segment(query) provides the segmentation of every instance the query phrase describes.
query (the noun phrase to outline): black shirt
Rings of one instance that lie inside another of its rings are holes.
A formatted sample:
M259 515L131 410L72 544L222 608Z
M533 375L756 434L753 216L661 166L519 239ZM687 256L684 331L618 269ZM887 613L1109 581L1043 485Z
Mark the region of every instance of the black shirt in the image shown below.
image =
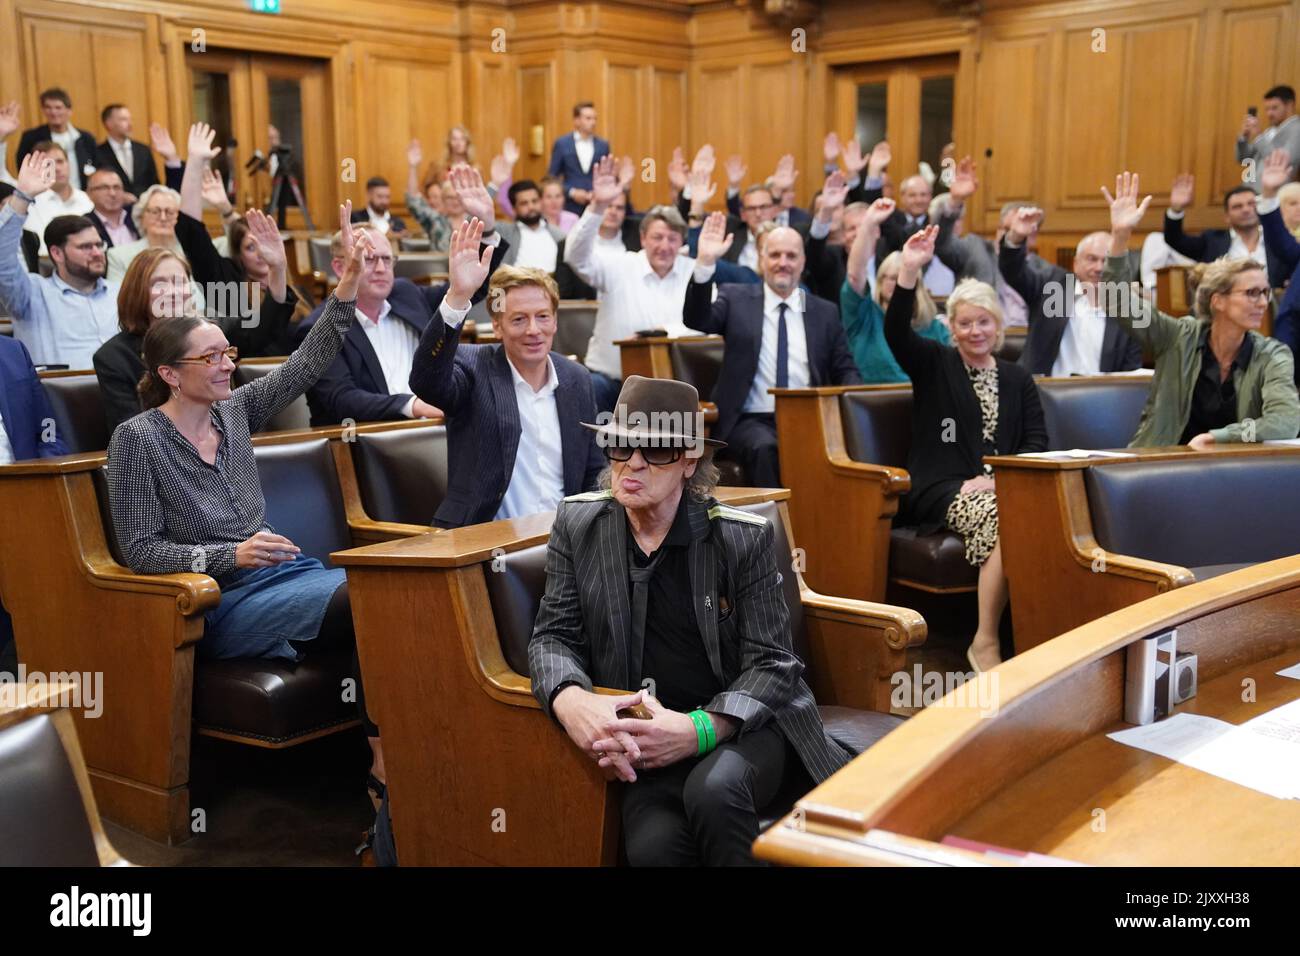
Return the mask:
M723 689L713 674L696 617L688 561L691 536L687 506L687 495L683 493L673 524L659 549L648 556L640 550L629 523L628 548L630 567L645 568L659 555L658 563L648 584L642 665L642 682L653 680L653 694L668 709L686 712L702 707ZM629 579L629 595L633 585Z
M1201 371L1195 382L1189 419L1179 442L1185 444L1198 435L1233 424L1238 420L1234 372L1247 369L1253 354L1253 342L1249 335L1245 336L1226 378L1222 378L1219 363L1209 343L1209 323L1202 327L1199 343L1202 358Z

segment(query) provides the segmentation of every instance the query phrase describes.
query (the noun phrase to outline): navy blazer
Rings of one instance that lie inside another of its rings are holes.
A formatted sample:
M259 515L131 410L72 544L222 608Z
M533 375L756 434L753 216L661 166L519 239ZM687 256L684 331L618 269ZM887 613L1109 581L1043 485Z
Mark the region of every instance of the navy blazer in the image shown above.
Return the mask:
M593 137L594 143L592 166L587 171L583 171L576 152L576 146L572 131L556 139L554 143L547 175L553 177L559 176L563 179L566 200L564 208L580 216L586 205L574 202L569 196L570 189L576 188L592 190L592 170L597 162L603 157L610 154L609 142L599 137Z
M1163 229L1165 241L1170 248L1198 262L1212 262L1228 254L1232 241L1231 231L1227 229L1206 229L1197 236L1184 232L1184 217L1171 217L1166 214ZM1270 285L1275 288L1281 288L1290 277L1291 272L1277 256L1274 249L1268 245L1265 237L1261 234L1261 241L1265 242L1267 269Z
M725 441L741 414L757 373L763 329L764 284L720 285L716 301L711 301L714 282L697 283L693 278L686 291L683 313L684 325L702 332L721 334L725 339L723 361L712 397L718 408L718 419L711 436ZM828 301L806 294L804 317L811 386L862 384L862 379L850 352L837 308Z
M447 417L449 481L447 494L432 521L437 527L452 528L492 521L499 510L512 478L521 430L514 380L503 345L460 345L461 326L451 328L439 318L427 326L416 354L409 383L418 397L442 409ZM549 353L559 382L555 394L561 437L565 497L593 489L606 462L595 441L595 433L579 423L597 421L590 371L556 352Z
M360 322L353 322L345 333L340 353L307 393L312 426L339 424L346 418L358 422L404 419L402 411L413 393L390 394L377 354ZM406 278L397 278L387 300L391 308L389 318L406 322L421 337L432 321L444 325L438 311L449 287L446 282L422 288ZM471 301L478 302L486 296L488 282L510 246L502 239L494 252L488 279L475 293ZM323 303L299 323L295 335L295 345L299 345L324 310L327 303Z
M130 175L122 167L108 139L96 146L95 159L96 169L105 169L117 172L126 191L138 197L151 186L159 183L155 161L149 147L143 143L136 141L130 141L134 175Z
M15 460L20 460L69 454L59 435L59 431L51 404L35 370L26 347L16 340L8 337L0 337L0 410ZM56 423L51 431L54 441L43 441L49 423Z
M1296 352L1300 342L1300 329L1296 328L1300 320L1300 244L1285 226L1280 209L1276 209L1260 217L1270 260L1276 258L1282 269L1288 272L1290 279L1285 292L1277 304L1273 330L1273 336ZM1300 382L1300 367L1298 367L1296 380Z

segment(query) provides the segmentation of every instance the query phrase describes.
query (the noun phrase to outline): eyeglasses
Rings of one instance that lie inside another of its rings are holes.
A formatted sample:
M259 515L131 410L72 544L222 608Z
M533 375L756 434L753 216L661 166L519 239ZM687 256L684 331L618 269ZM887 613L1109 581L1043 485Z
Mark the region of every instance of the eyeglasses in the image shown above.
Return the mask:
M1257 302L1261 301L1266 303L1270 301L1272 297L1272 288L1253 288L1244 290L1234 290L1229 294L1236 295L1245 295L1250 301Z
M99 184L91 187L90 186L88 191L105 191L119 192L124 191L122 186L119 184Z
M367 254L363 256L363 262L368 266L374 266L381 263L390 269L393 267L394 259L393 255L375 255Z
M675 462L682 457L683 449L674 447L656 446L608 445L603 449L608 460L616 462L624 462L630 460L638 449L647 465L664 466Z
M170 364L201 364L211 367L219 364L223 357L228 358L235 364L239 359L239 348L231 346L224 350L215 351L199 356L181 358Z
M760 205L746 205L742 206L743 211L762 212L775 207L776 203L767 203Z
M179 209L167 208L162 209L154 208L147 208L143 210L144 214L152 215L160 219L169 219L178 217Z

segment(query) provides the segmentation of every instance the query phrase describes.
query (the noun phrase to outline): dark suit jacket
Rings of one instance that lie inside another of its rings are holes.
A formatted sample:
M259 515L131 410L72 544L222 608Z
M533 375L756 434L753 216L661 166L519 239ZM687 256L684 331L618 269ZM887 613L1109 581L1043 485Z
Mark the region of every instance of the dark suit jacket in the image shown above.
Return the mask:
M460 345L460 327L451 328L437 315L422 335L409 382L416 395L442 409L447 417L449 476L447 495L433 519L435 526L450 528L492 521L500 508L512 478L521 430L513 376L503 345ZM565 495L574 494L593 488L606 462L596 443L594 433L579 423L597 421L590 374L586 368L555 352L550 353L559 384L554 394L560 425Z
M112 248L114 244L104 222L96 211L92 210L85 216L91 221L107 248ZM140 238L139 231L135 224L128 207L125 211L123 219L124 223L136 240Z
M136 141L130 141L133 164L133 169L130 174L122 168L110 144L107 139L96 147L95 162L96 169L110 169L118 173L126 190L138 197L150 186L159 183L156 166L152 153L146 144Z
M1026 301L1029 330L1019 362L1033 374L1050 375L1060 349L1060 344L1073 309L1073 275L1060 267L1044 263L1048 267L1035 269L1028 266L1026 246L1011 247L1004 240L999 253L999 267L1004 280ZM1104 373L1134 370L1142 366L1142 346L1125 332L1116 318L1107 316L1100 359L1100 370Z
M68 450L59 436L60 431L47 395L42 386L25 345L10 337L0 337L0 412L15 460L51 457L67 454ZM52 437L52 441L41 440L47 433ZM53 429L47 428L50 422L56 423Z
M1280 209L1276 209L1260 217L1270 258L1275 258L1284 270L1288 270L1290 280L1282 297L1278 303L1274 324L1274 337L1288 346L1295 352L1300 344L1300 254L1300 244L1285 226ZM1300 369L1296 379L1300 382Z
M745 734L775 723L799 755L813 782L821 782L845 764L850 755L824 732L812 693L802 678L804 667L793 650L792 634L770 523L758 516L707 501L687 500L691 540L688 551L692 598L701 636L713 675L724 689L702 708L741 720ZM567 684L633 689L642 686L643 647L634 642L628 579L627 520L622 506L606 490L562 501L548 541L547 581L528 651L533 693L548 714L556 692Z
M909 225L907 215L900 209L895 209L891 216L882 223L880 235L876 248L875 258L877 263L883 262L886 257L894 251L900 250L911 235L931 222L927 214L922 216L919 224Z
M569 132L554 141L547 176L563 178L566 199L565 208L579 216L586 207L569 198L569 191L574 188L588 190L592 189L592 172L590 168L584 171L578 158L573 133ZM592 167L603 157L610 154L610 146L608 141L597 136L594 140Z
M1231 246L1232 235L1229 229L1208 229L1197 235L1190 235L1183 230L1184 219L1170 217L1167 213L1164 219L1164 236L1168 247L1198 262L1211 262L1227 254ZM1264 238L1268 273L1270 285L1275 288L1281 288L1290 277L1290 272Z
M811 224L813 218L810 212L794 205L788 211L788 224L793 228L806 227ZM729 192L726 198L726 204L727 212L733 217L740 219L742 205L740 192L733 196Z
M80 130L80 134L74 145L75 156L68 157L70 162L75 161L84 186L85 169L88 166L95 167L96 144L91 134ZM20 167L23 159L40 142L52 139L50 127L46 124L23 131L15 157L15 165Z
M916 334L911 326L916 290L899 287L893 293L885 318L885 337L898 363L911 379L913 390L913 428L908 464L913 486L906 497L900 521L919 525L928 532L943 525L947 509L964 481L982 474L982 457L991 451L984 446L980 405L959 350ZM1047 450L1047 433L1037 389L1029 370L998 358L998 419L995 444L998 453L1013 454Z
M554 276L562 299L567 300L572 299L593 300L597 298L597 293L592 287L583 281L565 260L565 243L561 240L557 255L557 266ZM640 250L640 226L641 216L629 216L625 218L621 233L624 246L628 251L636 252Z
M369 222L370 218L367 208L363 205L360 209L354 209L351 215L351 223ZM407 227L403 220L390 212L390 227L395 229L399 232L406 231Z
M723 362L712 397L719 410L713 436L724 441L738 420L757 373L763 330L764 285L721 285L716 301L711 301L714 282L697 283L693 279L686 290L683 312L684 325L703 332L721 334L725 339ZM860 374L849 350L837 307L814 296L806 296L804 318L811 386L862 384Z

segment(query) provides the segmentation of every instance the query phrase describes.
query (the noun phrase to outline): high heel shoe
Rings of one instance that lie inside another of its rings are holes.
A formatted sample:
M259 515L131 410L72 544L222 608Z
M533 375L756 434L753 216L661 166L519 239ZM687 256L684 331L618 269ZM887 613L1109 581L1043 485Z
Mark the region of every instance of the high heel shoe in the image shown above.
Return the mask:
M974 656L972 650L969 646L966 650L966 657L971 667L976 674L982 673L983 669L979 665Z

